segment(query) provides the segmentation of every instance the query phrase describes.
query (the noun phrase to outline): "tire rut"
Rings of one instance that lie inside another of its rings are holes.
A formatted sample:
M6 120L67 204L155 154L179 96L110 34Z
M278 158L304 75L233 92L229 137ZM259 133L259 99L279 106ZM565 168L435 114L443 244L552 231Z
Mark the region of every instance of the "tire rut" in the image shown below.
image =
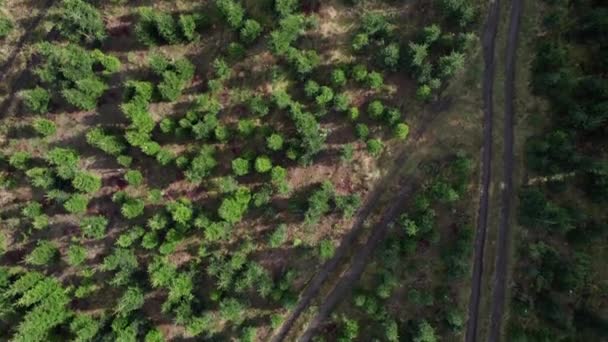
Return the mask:
M497 246L497 252L495 270L495 277L493 287L489 342L496 342L500 340L501 326L506 298L506 286L508 270L509 248L511 225L510 220L511 216L513 192L513 173L515 161L514 148L514 99L516 95L515 85L517 48L519 40L519 31L523 9L522 0L512 0L506 55L505 80L504 145L503 163L504 169L504 188L502 193L501 216Z
M482 93L484 114L483 123L483 136L481 182L481 192L475 241L473 269L466 335L465 340L469 342L475 342L477 338L479 309L483 268L483 262L487 229L489 202L489 193L492 171L491 165L493 149L493 99L495 68L495 42L498 29L500 10L500 0L494 0L490 5L482 39L483 55L485 67L484 71Z

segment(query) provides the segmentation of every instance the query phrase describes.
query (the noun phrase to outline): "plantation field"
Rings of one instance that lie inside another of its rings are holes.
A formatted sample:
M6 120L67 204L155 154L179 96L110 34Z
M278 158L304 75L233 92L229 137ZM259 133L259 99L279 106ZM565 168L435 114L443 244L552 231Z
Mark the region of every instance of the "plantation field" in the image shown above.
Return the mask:
M0 6L1 69L0 110L0 339L15 341L141 341L212 340L267 341L277 336L288 316L305 298L312 279L337 261L319 295L324 295L366 243L379 226L389 227L353 295L322 323L327 340L355 340L347 314L365 321L366 314L376 317L358 339L407 340L430 334L448 338L461 335L474 227L481 109L480 103L479 10L474 1L276 0L150 1L38 1L4 0ZM288 338L304 332L310 315L303 315ZM438 317L429 318L438 305L452 306ZM415 309L411 305L421 306L418 317L401 313ZM311 296L310 311L323 304ZM400 206L392 215L385 211L396 203ZM436 294L419 291L437 285Z

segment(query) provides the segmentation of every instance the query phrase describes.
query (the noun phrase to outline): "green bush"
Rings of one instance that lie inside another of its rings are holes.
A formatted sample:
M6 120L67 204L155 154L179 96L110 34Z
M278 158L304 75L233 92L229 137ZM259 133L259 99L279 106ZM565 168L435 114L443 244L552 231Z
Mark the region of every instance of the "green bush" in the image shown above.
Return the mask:
M73 194L64 204L64 208L69 212L73 214L83 213L86 212L89 200L85 195L81 194Z
M191 42L198 38L198 35L196 31L197 25L197 20L196 16L192 15L179 15L179 23L180 31L182 35L186 40Z
M137 170L129 170L125 173L124 178L129 184L130 185L136 187L140 186L143 182L144 178L141 172Z
M46 119L36 119L33 124L33 129L40 134L45 137L49 137L53 135L55 135L57 129L55 124L53 121Z
M364 140L368 137L370 133L369 128L366 124L361 123L356 125L355 129L357 137Z
M358 64L353 67L352 72L352 76L355 80L359 82L363 82L366 81L368 74L367 68L363 65L362 64Z
M215 0L216 5L222 15L231 28L236 29L240 28L243 22L245 11L241 5L241 4L233 0Z
M268 136L266 140L267 146L270 150L275 151L280 151L283 147L284 141L283 136L277 133L274 133L269 136Z
M326 86L321 86L319 89L319 93L315 98L316 103L320 106L324 106L331 102L334 98L334 94L332 89Z
M387 68L393 71L396 71L398 67L400 59L400 46L396 43L391 43L384 47L380 52L381 56L382 64Z
M384 144L378 139L369 139L367 142L367 149L370 154L374 157L379 157L382 152L384 148Z
M30 153L25 151L18 151L14 153L13 153L9 159L9 164L13 167L20 170L23 170L27 169L27 164L31 157Z
M14 27L12 20L3 14L0 13L0 39L4 38L9 35L12 31Z
M249 19L244 22L243 26L240 31L240 35L241 39L244 43L249 44L253 43L260 35L262 31L262 26L256 21L252 19Z
M86 260L87 256L87 249L84 247L80 245L75 244L71 244L68 250L67 255L67 261L69 265L76 266L81 264Z
M143 200L130 198L126 200L123 204L121 208L121 213L124 217L128 219L132 219L140 216L144 213L145 204Z
M218 210L218 215L224 220L231 224L233 224L241 221L242 217L248 208L251 199L251 195L249 189L241 187L231 196L223 200L219 209Z
M58 257L59 251L57 247L52 242L48 241L39 241L37 245L30 253L25 259L25 262L30 265L39 266L47 265Z
M105 236L105 232L109 222L105 217L99 216L87 216L82 218L80 222L80 228L84 236L88 238L99 239L103 238Z
M259 173L266 173L270 171L272 167L272 163L271 159L267 156L262 155L256 158L254 165L255 170Z
M269 238L269 246L272 248L277 248L281 246L286 242L287 238L287 226L284 224L280 224L272 233Z
M275 10L280 16L285 17L289 15L293 14L299 10L300 1L298 0L275 0Z
M314 191L308 199L308 207L305 213L305 223L308 225L313 225L317 223L323 215L327 214L331 210L330 204L330 200L332 200L334 196L334 190L333 185L330 181L326 181L321 184L319 188Z
M384 106L380 100L374 100L368 105L367 110L368 115L372 118L377 120L378 119L382 118L382 115L384 111Z
M334 256L335 252L335 247L332 241L330 240L324 239L326 240L321 240L319 243L319 256L322 261L324 261L328 260Z
M331 78L332 82L335 87L341 87L345 85L347 81L346 74L343 69L336 69L332 71Z
M27 109L35 113L40 114L48 112L48 108L51 97L48 91L38 86L38 87L23 92L23 99Z
M369 72L367 76L367 85L371 88L375 90L382 88L384 84L384 80L382 74L381 74L377 72Z
M395 127L393 131L396 138L403 140L407 139L407 138L409 134L409 126L405 123L400 123L395 126Z
M305 84L304 90L306 95L309 97L314 97L319 93L320 89L320 85L316 82L313 80L308 80Z
M192 219L193 215L193 211L192 204L189 200L185 199L180 199L179 201L175 201L168 204L167 207L168 210L171 214L173 221L184 225L188 223Z
M286 169L282 167L277 165L272 168L271 175L271 182L275 189L281 194L286 194L290 191L289 184L287 180L288 173Z
M243 176L249 173L250 165L249 166L249 161L243 158L237 158L232 161L232 169L235 175L239 176Z
M96 108L98 98L109 88L106 84L100 80L94 77L91 77L75 81L75 88L65 89L61 92L66 101L77 108L84 110L92 110Z
M75 43L82 41L89 43L103 40L106 36L105 27L102 17L98 10L90 4L81 0L65 0L61 2L61 7L58 12L60 14L57 23L57 27L60 34L67 39Z
M101 186L101 179L99 176L85 172L78 172L72 180L72 184L76 190L85 193L89 194L93 194L100 190Z

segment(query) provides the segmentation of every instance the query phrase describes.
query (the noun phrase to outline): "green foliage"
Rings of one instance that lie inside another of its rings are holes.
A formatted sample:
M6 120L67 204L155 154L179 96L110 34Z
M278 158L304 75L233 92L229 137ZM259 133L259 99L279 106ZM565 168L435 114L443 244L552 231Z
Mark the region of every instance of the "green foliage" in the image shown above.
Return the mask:
M459 24L460 26L464 27L472 23L475 17L475 10L471 1L467 0L440 0L440 8L449 16Z
M262 97L258 95L257 95L250 98L248 104L250 110L255 114L260 116L264 116L268 114L269 113L269 109L268 105Z
M286 242L287 238L287 226L284 224L280 224L272 233L269 237L268 243L271 248L277 248L281 246Z
M9 159L9 164L13 167L20 170L24 170L27 169L27 164L30 159L31 159L31 155L28 152L24 151L18 151L14 153L13 153Z
M125 147L124 143L120 139L115 136L106 134L103 129L99 128L93 128L87 132L86 137L87 143L94 147L98 148L108 154L116 156L120 154L124 151Z
M167 206L168 211L170 212L173 220L178 223L186 225L191 220L193 216L193 211L192 204L188 199L183 198L178 201L171 202Z
M137 170L129 170L125 173L124 178L129 184L130 185L136 187L140 186L143 182L144 178L141 172Z
M359 51L363 49L369 45L369 37L367 34L363 33L359 33L354 36L351 47L355 51Z
M75 335L74 342L87 342L93 340L98 333L101 329L101 321L97 318L87 314L76 314L71 323L70 324L70 331Z
M196 31L197 27L197 17L194 15L180 15L178 22L181 34L185 39L187 41L193 41L197 39L199 35Z
M66 148L55 147L46 154L46 159L51 165L55 166L58 176L65 180L74 178L77 172L78 165L79 161L79 157L76 151L72 149Z
M0 39L7 37L14 28L14 24L13 24L12 20L5 15L4 14L0 14Z
M263 155L256 158L254 165L255 170L259 173L265 173L269 172L272 168L272 162L270 158L267 156Z
M105 217L101 216L87 216L82 218L80 222L80 228L84 236L88 238L99 239L103 238L105 236L105 232L108 225L108 221Z
M275 151L279 151L283 148L284 140L282 135L277 133L272 134L266 138L267 147L271 150Z
M201 182L205 178L210 175L211 171L216 167L217 163L214 157L215 150L213 146L207 145L202 147L198 154L191 162L188 169L185 173L188 180L195 183Z
M234 298L226 298L220 302L220 306L219 313L221 319L232 322L237 325L241 323L245 318L243 314L242 314L246 308L245 305Z
M75 266L82 264L86 259L87 257L87 249L81 245L73 244L71 244L68 250L67 255L67 261L70 265Z
M232 169L235 175L239 176L243 176L249 173L250 167L249 162L247 159L241 158L237 158L232 161Z
M75 87L70 89L65 89L61 92L66 101L77 108L85 110L92 110L96 108L98 99L107 89L107 85L99 79L91 77L79 80L74 82Z
M124 217L128 219L132 219L142 215L145 207L144 201L140 199L130 198L125 201L121 207L121 213Z
M361 203L361 197L357 194L353 194L355 195L350 195L336 196L335 201L337 209L343 212L343 216L346 218L351 218L359 207Z
M332 241L327 239L319 241L319 256L322 261L325 261L330 259L334 255L335 251L335 247Z
M384 83L384 79L381 73L377 72L371 72L367 74L366 84L372 89L377 90L383 87Z
M370 133L369 128L366 124L360 123L355 126L355 129L357 137L364 140L368 137Z
M126 316L130 313L139 309L143 306L144 302L144 293L140 288L136 287L129 287L123 294L119 300L116 306L115 310L117 314L127 317Z
M354 156L355 149L353 145L354 144L346 144L342 146L341 150L340 157L343 162L350 162L353 160Z
M180 15L177 21L171 14L160 12L153 8L149 7L143 7L139 9L139 18L134 30L138 41L147 46L153 46L159 44L176 44L185 41L193 41L198 37L197 28L202 22L203 17L198 15Z
M449 78L458 72L464 69L465 61L465 57L464 53L461 53L453 51L448 55L440 57L439 62L439 67L440 75L445 78Z
M393 132L395 137L400 140L404 140L408 138L409 132L409 126L405 123L399 123L394 127Z
M70 213L74 214L78 214L86 212L88 206L89 200L85 195L81 194L73 194L64 204L64 208Z
M289 15L293 14L299 10L299 0L275 0L275 10L280 16L285 17Z
M251 199L251 194L248 188L244 187L240 187L235 193L228 197L223 200L219 209L218 210L218 214L221 218L229 223L233 224L241 221L243 216L247 210Z
M254 120L250 119L243 119L239 120L237 125L237 129L240 135L244 137L249 137L254 133L256 128L256 124Z
M343 69L334 69L331 74L331 78L332 82L335 87L341 87L345 85L347 81L346 74Z
M312 225L317 224L321 217L330 211L330 201L334 196L334 191L333 184L329 181L324 181L317 190L314 191L308 199L308 207L305 213L305 223L308 225Z
M271 173L271 182L274 187L278 192L280 194L284 195L290 192L289 184L287 180L288 173L286 169L282 167L277 165L272 168Z
M334 106L335 110L340 112L344 112L348 111L351 103L350 99L347 93L341 93L343 94L339 94L334 97Z
M35 113L40 114L48 112L49 103L51 98L49 92L45 89L39 86L36 87L36 88L24 91L22 96L27 109Z
M425 320L422 320L418 325L417 333L416 334L413 340L415 342L434 342L438 340L436 336L434 328Z
M387 68L394 71L397 70L399 64L400 58L400 46L396 43L391 43L384 47L381 51L381 56L382 64Z
M154 328L154 329L149 330L144 339L145 342L164 342L166 341L162 333L158 329Z
M341 320L340 334L338 338L338 342L346 342L355 340L359 334L359 323L355 320L349 319L345 317L342 317Z
M93 194L99 191L101 187L101 177L90 173L84 172L77 172L75 176L72 180L72 184L75 189L81 192L89 194Z
M384 144L378 139L369 139L366 144L368 152L374 157L379 157L384 149Z
M367 112L370 117L377 120L378 119L382 118L382 116L384 112L384 106L380 100L374 100L368 105Z
M48 241L39 241L37 245L30 253L25 259L25 262L30 265L39 266L47 265L58 257L59 251L57 247L52 242Z
M60 34L67 39L75 43L83 42L92 43L97 41L101 41L106 38L105 26L101 15L95 7L85 1L79 0L63 0L58 13L60 13L57 23L57 27Z
M256 21L252 19L248 19L244 21L243 26L240 31L240 37L243 42L249 44L253 43L260 35L262 31L262 26Z
M33 71L39 78L51 88L59 91L67 102L82 110L91 110L95 108L99 98L108 87L96 73L100 72L105 75L118 71L119 63L117 59L105 55L98 50L89 52L76 45L71 44L66 46L54 45L47 42L37 44L37 51L43 58L43 64Z
M324 106L331 102L333 100L334 94L332 89L326 86L321 86L319 89L319 93L315 98L316 103L320 106Z
M33 124L33 129L40 134L45 137L49 137L56 134L56 126L53 121L46 119L39 118L41 119L36 119Z
M233 0L215 0L215 4L224 18L231 28L236 29L240 28L242 24L245 15L245 11L241 4Z

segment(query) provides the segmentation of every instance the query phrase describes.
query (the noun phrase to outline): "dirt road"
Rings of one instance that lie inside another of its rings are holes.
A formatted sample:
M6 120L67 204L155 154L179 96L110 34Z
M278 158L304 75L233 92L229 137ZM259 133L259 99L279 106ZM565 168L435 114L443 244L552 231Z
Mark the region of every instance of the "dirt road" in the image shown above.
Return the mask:
M495 41L498 28L500 9L500 0L494 0L489 6L487 18L482 38L483 56L485 65L483 79L482 95L484 111L483 136L481 182L481 193L479 207L476 237L472 278L466 337L466 342L475 342L477 338L479 309L483 268L483 262L487 229L489 202L489 193L491 177L493 134L493 101L495 66Z
M497 246L497 251L492 299L491 319L489 337L489 342L497 342L500 338L501 326L506 298L509 252L509 247L511 224L510 220L513 194L513 170L515 162L514 149L514 111L516 62L519 33L523 4L523 0L511 0L511 11L506 53L505 80L504 144L503 160L504 174L501 210L501 216Z

